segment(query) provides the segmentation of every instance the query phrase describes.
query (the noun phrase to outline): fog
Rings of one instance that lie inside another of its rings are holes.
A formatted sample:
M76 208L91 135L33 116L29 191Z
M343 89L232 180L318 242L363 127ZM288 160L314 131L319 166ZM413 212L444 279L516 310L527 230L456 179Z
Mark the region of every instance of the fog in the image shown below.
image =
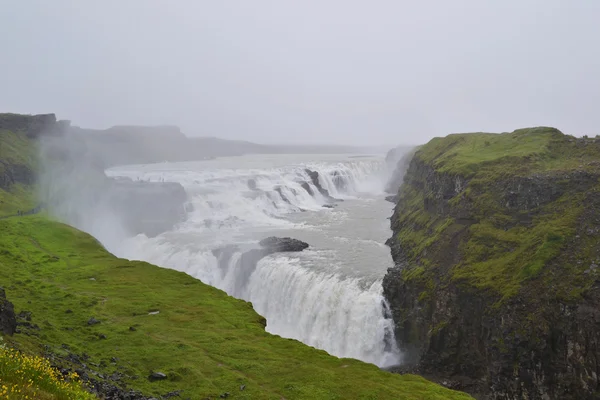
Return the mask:
M2 91L0 110L24 113L53 112L81 127L104 128L117 124L178 125L187 136L213 136L266 143L395 144L424 142L430 137L465 131L510 131L523 126L550 125L575 135L599 133L600 117L595 108L600 102L600 48L596 43L600 35L600 3L594 0L482 1L478 0L436 1L274 1L231 2L134 0L93 2L35 0L3 3L0 33Z

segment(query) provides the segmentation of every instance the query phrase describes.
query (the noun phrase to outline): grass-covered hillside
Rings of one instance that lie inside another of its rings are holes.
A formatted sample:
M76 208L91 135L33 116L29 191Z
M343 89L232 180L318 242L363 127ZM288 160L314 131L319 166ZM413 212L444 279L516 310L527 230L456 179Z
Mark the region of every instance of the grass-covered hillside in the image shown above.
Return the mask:
M600 335L594 327L596 319L587 312L596 307L594 297L598 286L600 255L600 139L574 138L552 128L538 127L501 134L477 133L452 135L433 139L416 152L398 195L398 203L392 218L393 237L389 241L397 266L384 280L385 293L392 305L399 336L415 361L422 362L436 372L473 378L468 384L495 390L498 396L543 396L526 391L546 385L580 394L582 383L589 391L598 379L586 374L572 374L568 381L559 376L571 368L590 368L595 350L584 344L576 362L563 341L586 343L600 341ZM562 398L563 392L556 392L549 398ZM512 374L523 374L517 381Z
M505 298L517 293L523 282L545 272L544 267L558 255L575 233L586 205L585 199L600 194L600 139L576 140L555 129L542 127L515 131L503 134L456 134L434 139L417 152L413 161L416 169L420 166L440 182L433 182L429 190L420 190L418 185L407 185L401 192L401 207L394 221L397 231L396 242L403 248L408 261L425 267L411 272L416 278L430 265L438 265L449 257L436 253L435 248L461 238L456 244L460 256L450 273L453 278L463 280L477 287L495 291ZM583 277L573 271L554 282L562 285L560 294L566 297L577 296L589 281L576 283L570 281ZM421 183L422 177L408 176L410 182ZM575 267L564 264L563 268Z
M0 218L0 286L5 288L7 297L14 305L19 323L19 333L4 336L5 344L30 356L43 355L53 366L62 366L67 374L77 371L80 376L97 387L104 385L132 388L147 396L198 399L234 398L238 399L468 399L467 395L446 389L417 376L392 374L379 370L376 366L349 359L340 359L296 341L268 334L264 329L265 320L254 311L249 303L236 299L185 274L144 263L119 259L109 253L91 236L53 220L43 214ZM4 198L13 198L0 204L0 212L5 216L36 202L32 185L11 184L2 189ZM34 143L24 132L0 133L0 149L8 142L19 152L24 151L30 156ZM55 399L70 398L46 392L42 398ZM6 163L13 162L6 153L2 154ZM27 168L36 169L32 162ZM0 375L0 383L7 379Z

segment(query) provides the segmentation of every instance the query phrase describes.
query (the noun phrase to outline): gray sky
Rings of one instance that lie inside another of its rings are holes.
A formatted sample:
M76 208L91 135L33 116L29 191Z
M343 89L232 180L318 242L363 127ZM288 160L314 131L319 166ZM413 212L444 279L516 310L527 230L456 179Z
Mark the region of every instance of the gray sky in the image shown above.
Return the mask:
M600 0L456 0L423 1L273 0L231 1L171 0L104 0L100 1L62 0L5 0L2 5L0 31L0 111L28 113L53 112L79 126L101 128L117 124L178 124L188 136L199 135L282 143L394 144L423 142L431 137L466 131L507 131L526 126L549 125L575 135L600 134Z

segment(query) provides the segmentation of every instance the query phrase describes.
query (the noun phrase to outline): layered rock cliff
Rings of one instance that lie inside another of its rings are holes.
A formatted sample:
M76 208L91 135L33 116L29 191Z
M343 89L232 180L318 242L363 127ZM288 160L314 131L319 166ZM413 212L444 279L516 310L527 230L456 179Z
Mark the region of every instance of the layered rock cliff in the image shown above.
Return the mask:
M184 219L187 196L183 187L178 183L152 182L134 182L130 180L115 180L107 177L103 171L114 161L101 158L103 153L91 148L92 144L71 128L68 121L57 121L55 114L30 115L12 114L0 114L0 217L19 214L31 210L42 210L41 205L46 206L50 212L62 220L87 231L93 231L103 224L120 224L126 235L142 233L152 236L165 231Z
M40 175L41 187L41 195L54 215L74 226L91 233L105 242L112 228L116 231L121 230L124 236L128 236L143 233L151 237L170 229L176 224L184 220L187 195L181 184L172 182L146 182L108 178L103 171L115 160L104 158L103 152L94 147L94 143L84 139L81 134L69 129L59 134L43 137L40 141L40 162L43 168ZM114 142L113 147L118 148L119 142ZM134 163L136 159L131 159L129 163ZM124 157L123 162L129 160Z
M461 134L435 139L419 149L413 157L398 194L392 221L393 237L388 241L395 263L384 278L383 287L396 323L396 336L408 364L425 375L456 384L482 399L596 399L600 397L600 206L600 139L576 139L552 128L531 128L503 134Z

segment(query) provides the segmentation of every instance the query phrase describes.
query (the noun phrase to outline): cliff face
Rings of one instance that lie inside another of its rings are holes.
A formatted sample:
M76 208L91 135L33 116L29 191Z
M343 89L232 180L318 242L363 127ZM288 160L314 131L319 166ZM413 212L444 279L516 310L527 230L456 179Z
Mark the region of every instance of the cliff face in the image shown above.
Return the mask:
M165 231L185 218L184 204L188 200L184 188L178 183L118 181L106 177L104 170L111 162L101 157L102 153L89 146L93 145L71 128L68 121L57 121L54 114L32 115L0 114L0 217L15 215L21 212L39 208L39 204L45 204L50 212L64 221L91 232L103 224L120 224L127 235L142 233L152 236ZM164 136L172 135L176 128L164 127L156 130ZM133 128L121 127L138 136L146 134Z
M16 214L20 211L29 210L36 206L32 186L36 180L37 159L36 139L43 135L49 135L57 132L63 125L58 124L54 114L32 115L8 114L0 114L0 216Z
M408 362L416 370L439 379L451 381L482 399L591 399L599 397L600 351L600 195L600 139L576 139L551 128L532 128L505 134L467 134L436 138L418 150L411 161L398 197L392 220L393 237L388 241L395 263L384 278L384 293L391 306L397 328L396 336Z
M54 114L37 115L33 116L16 114L0 114L0 139L2 143L2 149L0 149L0 189L7 190L13 185L17 184L30 185L34 180L33 161L33 150L28 145L29 139L36 138L45 130L52 130L56 122Z
M41 196L47 204L51 213L66 222L92 234L104 243L108 242L115 236L114 231L122 231L122 235L127 236L143 233L149 236L154 236L170 229L185 218L185 205L188 196L180 183L158 182L138 182L127 179L114 179L106 177L104 170L112 162L102 157L103 153L94 148L92 143L84 139L82 135L69 130L62 134L46 137L40 141L41 163L43 167L41 175Z

